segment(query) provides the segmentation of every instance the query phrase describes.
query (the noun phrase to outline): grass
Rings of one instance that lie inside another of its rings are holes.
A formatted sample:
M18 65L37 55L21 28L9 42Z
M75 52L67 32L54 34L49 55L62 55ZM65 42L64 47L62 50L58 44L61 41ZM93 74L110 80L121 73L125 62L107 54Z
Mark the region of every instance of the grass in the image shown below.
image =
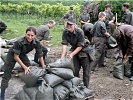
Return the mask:
M33 15L34 16L28 15L15 15L11 14L13 15L3 14L5 15L0 14L0 18L6 23L8 27L7 30L5 30L2 34L2 35L4 38L9 40L10 39L11 39L23 36L25 35L25 31L28 26L38 26L44 23L46 24L50 18L38 18L37 16ZM58 22L58 21L55 22L57 23L50 31L50 35L54 37L50 40L50 44L56 45L60 45L61 43L61 35L64 28L64 25L60 25Z

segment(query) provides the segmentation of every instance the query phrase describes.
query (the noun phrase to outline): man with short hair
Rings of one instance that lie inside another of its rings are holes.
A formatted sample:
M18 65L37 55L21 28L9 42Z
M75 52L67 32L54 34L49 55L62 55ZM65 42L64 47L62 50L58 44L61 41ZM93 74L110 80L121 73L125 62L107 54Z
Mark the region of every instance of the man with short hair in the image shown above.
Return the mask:
M44 60L46 64L46 59L45 59L47 55L48 49L47 51L46 44L46 43L50 38L49 34L50 36L50 29L54 27L56 23L55 22L54 20L49 20L49 22L45 25L41 25L38 27L37 28L36 32L37 31L36 37L41 43L42 44L43 56L45 60ZM34 61L38 63L38 57L35 53Z
M129 3L124 3L122 9L124 12L124 14L122 18L122 23L126 24L133 25L132 21L133 21L133 19L131 18L133 18L132 14L129 9L130 5Z
M107 32L106 26L104 22L106 19L106 13L104 12L100 12L98 16L99 20L96 22L95 23L92 30L91 35L92 35L95 46L96 51L96 55L94 56L96 56L96 60L94 60L91 64L92 71L93 69L94 71L97 65L100 67L105 67L104 61L106 46L106 40L107 42L106 38L111 35L108 33Z
M105 11L104 11L106 14L106 18L105 22L107 30L110 34L113 34L113 32L115 28L115 23L114 25L115 18L113 13L112 12L112 5L110 4L106 4L105 9Z

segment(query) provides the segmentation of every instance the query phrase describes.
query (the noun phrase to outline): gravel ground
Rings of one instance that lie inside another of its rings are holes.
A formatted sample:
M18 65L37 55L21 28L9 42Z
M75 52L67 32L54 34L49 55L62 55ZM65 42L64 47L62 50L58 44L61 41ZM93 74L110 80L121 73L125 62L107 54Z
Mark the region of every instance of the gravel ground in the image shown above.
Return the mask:
M113 72L113 65L114 59L111 59L107 61L107 67L101 68L97 68L97 71L91 73L90 88L94 90L95 92L94 100L133 100L133 82L129 81L129 78L125 77L124 78L123 80L118 79L113 77L112 70ZM19 92L22 88L24 84L19 78L13 76L9 83L9 87L7 88L6 95L6 100L13 100L14 95ZM53 62L60 57L61 48L60 47L56 47L50 46L51 50L48 54L51 61L52 62ZM81 79L82 77L82 69L80 73L81 75Z

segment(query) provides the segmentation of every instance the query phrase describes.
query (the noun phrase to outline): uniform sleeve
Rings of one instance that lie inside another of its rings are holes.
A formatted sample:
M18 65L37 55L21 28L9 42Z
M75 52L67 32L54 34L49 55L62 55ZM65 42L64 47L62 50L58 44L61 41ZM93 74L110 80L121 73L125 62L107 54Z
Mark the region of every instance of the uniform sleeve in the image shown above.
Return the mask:
M127 24L131 24L130 23L132 19L132 14L130 13L128 13L125 19L125 23Z
M48 29L44 34L43 39L44 40L48 40L50 32Z
M66 38L67 38L67 35L65 30L62 35L62 40L61 44L64 45L68 45L68 42Z
M13 46L13 51L14 53L19 55L21 52L21 44L17 41L16 41Z
M105 23L103 22L101 25L101 32L103 35L107 32Z
M85 41L84 37L84 33L81 29L79 36L78 34L78 41L77 46L80 47L84 46L84 39Z
M129 40L128 38L128 44L127 42L128 46L127 51L127 55L132 55L133 53L133 34Z
M43 56L42 47L42 46L39 41L36 43L36 45L35 50L36 48L36 53L38 56L39 57Z

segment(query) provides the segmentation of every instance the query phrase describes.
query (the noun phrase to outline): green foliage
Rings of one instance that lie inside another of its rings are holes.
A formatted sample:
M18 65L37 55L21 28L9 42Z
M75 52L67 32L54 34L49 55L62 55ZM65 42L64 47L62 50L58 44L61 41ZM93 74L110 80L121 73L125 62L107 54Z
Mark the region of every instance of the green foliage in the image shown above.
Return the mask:
M8 28L3 34L4 37L8 39L13 39L11 38L19 37L25 35L25 29L29 26L37 26L48 22L48 20L53 19L55 19L57 23L55 27L51 30L51 34L53 37L51 41L52 44L59 45L60 43L62 30L64 29L64 25L61 25L59 24L62 17L69 9L70 5L74 7L74 11L77 22L79 22L79 16L81 12L82 9L83 0L76 1L74 0L58 0L58 3L57 0L50 0L48 3L48 0L8 0L0 0L0 18L7 24ZM94 0L93 3L98 3L100 4L99 9L99 11L104 11L105 7L105 6L107 3L111 3L113 7L113 10L114 16L117 12L118 22L120 22L123 15L122 6L123 3L125 2L129 2L131 7L133 7L133 1L127 0L128 1L122 0L121 1L115 0ZM94 20L92 12L91 15L91 22L93 23L97 20ZM131 8L131 11L133 11L133 8ZM67 3L65 5L64 1ZM82 1L82 3L80 2L81 1ZM93 8L95 7L94 5ZM51 5L50 3L51 1Z

